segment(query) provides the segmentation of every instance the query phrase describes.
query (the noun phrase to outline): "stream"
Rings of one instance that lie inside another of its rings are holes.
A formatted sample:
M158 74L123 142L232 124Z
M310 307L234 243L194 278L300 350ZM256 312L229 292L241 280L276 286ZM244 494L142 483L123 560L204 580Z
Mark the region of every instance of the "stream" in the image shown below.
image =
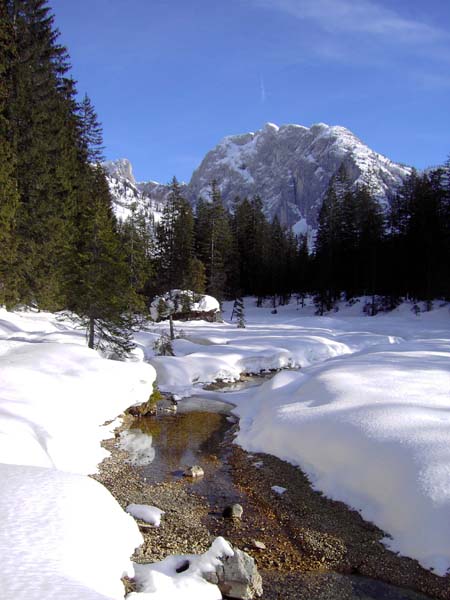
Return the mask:
M264 591L263 600L287 599L332 600L425 600L429 597L373 579L351 574L334 572L327 564L322 568L302 567L305 563L304 548L299 547L289 523L289 505L284 512L277 509L282 499L276 498L268 504L251 495L250 486L240 485L239 473L245 472L250 479L253 475L263 481L265 475L261 467L268 459L246 453L232 443L238 424L238 419L231 415L231 405L194 396L180 401L176 414L161 412L154 416L139 419L133 424L150 437L155 453L151 463L139 468L142 481L156 483L178 480L191 493L206 499L210 509L205 518L208 529L214 535L221 535L255 557L263 579ZM233 503L240 503L244 508L242 523L222 518L223 508ZM257 377L222 388L221 391L232 391L263 383L264 379ZM199 464L205 471L204 477L194 479L183 477L184 468ZM267 552L255 549L249 540L262 540L267 546ZM242 469L236 468L235 453L239 453Z

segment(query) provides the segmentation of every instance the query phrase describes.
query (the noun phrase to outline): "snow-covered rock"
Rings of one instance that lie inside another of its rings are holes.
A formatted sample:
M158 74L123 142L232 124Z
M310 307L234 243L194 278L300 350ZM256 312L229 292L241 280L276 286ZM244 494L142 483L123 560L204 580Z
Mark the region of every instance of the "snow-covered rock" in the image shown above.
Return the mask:
M309 128L292 124L279 127L268 122L264 128L256 132L226 137L212 150L205 157L193 175L188 187L189 198L194 201L200 196L207 198L211 180L217 180L225 203L231 206L236 196L251 197L257 194L261 197L268 218L278 215L282 223L287 224L302 232L308 227L315 227L323 198L331 178L343 162L352 185L363 183L370 184L377 198L383 203L387 203L390 195L399 187L410 171L409 167L402 166L373 151L346 128L319 123Z
M130 161L125 158L112 161L108 161L102 164L105 171L114 206L115 213L118 219L123 221L132 217L133 211L138 211L144 214L150 228L159 222L170 191L170 186L153 181L143 182L136 182ZM181 184L181 190L185 190L185 184Z
M213 296L197 294L189 290L180 290L176 289L159 296L155 297L150 306L150 313L153 320L157 321L166 319L171 313L174 319L193 318L201 318L205 319L212 318L219 314L221 310L219 302Z
M237 196L246 197L261 196L265 213L271 219L277 214L282 223L293 227L296 233L310 233L316 227L318 214L330 180L343 162L352 186L363 183L369 183L380 202L385 205L411 171L409 167L395 163L372 150L350 131L343 126L331 126L321 123L306 127L294 124L278 126L268 122L262 129L255 132L225 137L217 146L207 153L199 166L194 172L188 185L182 184L181 189L186 198L194 205L200 196L208 200L211 181L217 180L225 203L230 207ZM125 158L105 164L119 217L124 218L123 210L132 199L153 212L157 221L168 196L169 186L152 181L140 184L135 181L130 163Z

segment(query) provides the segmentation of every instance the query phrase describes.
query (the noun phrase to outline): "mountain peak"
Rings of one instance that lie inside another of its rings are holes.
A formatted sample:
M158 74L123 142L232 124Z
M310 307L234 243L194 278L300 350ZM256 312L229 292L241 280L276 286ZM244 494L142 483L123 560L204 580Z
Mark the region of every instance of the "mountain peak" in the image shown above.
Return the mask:
M348 129L342 126L317 123L307 127L296 124L278 125L268 122L260 130L225 137L208 153L193 174L190 183L182 187L184 196L194 205L200 197L208 200L211 182L218 181L224 202L231 208L236 198L251 198L257 195L261 197L266 215L271 219L276 215L284 225L291 226L298 232L306 232L316 227L320 208L331 179L341 166L345 167L350 184L354 187L363 184L369 185L374 196L386 207L391 197L411 172L410 168L393 162L372 150ZM122 207L134 198L161 211L169 192L168 186L154 182L136 183L130 162L126 158L104 163L111 182L110 186Z
M131 162L126 158L122 158L112 161L107 161L103 163L103 167L109 176L117 179L121 178L126 180L133 185L136 185L136 181L133 174Z

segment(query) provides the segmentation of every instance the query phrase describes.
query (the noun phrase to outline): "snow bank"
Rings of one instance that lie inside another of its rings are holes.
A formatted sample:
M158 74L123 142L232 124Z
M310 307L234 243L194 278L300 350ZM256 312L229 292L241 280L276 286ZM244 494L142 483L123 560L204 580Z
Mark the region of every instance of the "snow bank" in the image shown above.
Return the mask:
M251 390L239 401L238 395L231 400L238 403L237 413L241 418L237 442L250 451L264 451L301 466L309 475L314 487L334 499L342 501L359 510L364 518L375 523L392 537L384 541L393 550L415 558L425 567L443 576L450 567L450 539L447 526L450 516L450 343L448 339L412 342L336 359L326 364L309 368L303 373L282 373L259 388Z
M108 431L100 427L104 422L113 418L130 405L148 400L155 374L151 366L141 363L121 363L102 359L96 351L74 344L28 342L11 346L0 357L1 384L0 393L0 462L52 467L67 471L87 474L93 472L107 453L100 446L100 441L108 436ZM80 431L83 441L80 445Z
M85 346L84 334L58 322L54 315L43 313L11 313L0 309L0 477L2 481L0 500L2 523L0 530L0 598L7 600L37 600L56 598L83 600L123 599L124 590L120 579L124 573L134 574L129 558L142 539L134 520L123 511L107 490L84 474L94 472L106 453L100 446L100 441L111 435L110 428L102 427L103 422L114 418L130 405L146 401L151 393L155 372L151 366L141 363L120 363L106 360Z
M126 572L132 575L133 571L129 558L133 549L142 543L142 538L132 518L124 512L105 488L90 478L53 469L28 466L0 464L0 476L2 483L0 494L0 509L2 517L2 525L0 529L0 554L1 558L0 597L4 600L61 600L90 600L123 599L124 591L120 578Z
M236 404L240 422L239 443L249 450L267 452L300 466L307 472L315 488L359 510L366 519L374 522L391 536L385 543L392 549L419 560L423 566L443 575L450 566L450 539L447 525L450 521L450 305L437 304L433 311L414 314L411 303L405 303L392 312L370 317L363 315L364 298L351 304L340 303L338 311L323 317L315 316L313 304L307 299L304 307L294 304L278 307L275 315L269 305L258 309L253 300L245 298L246 329L237 329L235 323L214 323L190 322L181 324L186 339L174 344L176 357L150 359L165 389L181 395L191 394ZM205 392L197 387L216 378L236 380L240 373L287 367L301 367L301 372L283 372L260 387L232 393ZM224 303L223 312L226 318L231 316L232 303Z

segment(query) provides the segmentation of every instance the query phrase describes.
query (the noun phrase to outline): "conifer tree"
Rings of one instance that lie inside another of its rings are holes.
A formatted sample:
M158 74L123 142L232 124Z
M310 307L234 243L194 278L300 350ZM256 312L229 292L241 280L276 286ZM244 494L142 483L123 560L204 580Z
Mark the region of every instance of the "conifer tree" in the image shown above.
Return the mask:
M119 223L118 226L121 242L121 247L124 253L129 272L129 279L130 285L133 291L133 298L135 301L135 305L130 305L130 311L146 313L146 302L147 290L151 278L153 274L153 255L154 243L152 233L147 222L146 216L143 210L137 207L135 202L131 207L131 216L123 222Z
M193 263L194 235L194 219L191 206L182 195L179 183L174 176L170 188L170 192L163 210L162 218L156 229L157 247L157 270L158 274L155 292L160 293L175 289L192 288L193 277L198 275L198 271L193 274L191 269L199 268L198 263Z
M62 307L65 301L64 266L71 247L73 231L71 227L76 193L79 160L76 139L73 96L75 87L67 75L69 67L66 49L57 42L58 33L53 24L53 18L45 0L11 0L8 4L8 13L13 32L15 52L11 68L12 91L9 114L12 131L12 142L16 157L17 178L19 198L16 223L18 276L18 288L21 300L26 303L34 302L40 307L53 309Z
M16 285L16 249L15 222L19 199L17 183L16 158L12 141L13 137L12 128L8 107L12 100L12 87L11 70L15 52L12 27L9 21L5 2L0 2L0 249L0 305L13 306L18 300Z
M69 308L78 315L80 322L87 330L88 346L114 352L119 357L126 355L133 347L131 340L131 329L133 325L133 314L139 305L133 280L133 273L127 260L127 256L120 237L107 181L102 166L98 163L94 165L85 162L84 173L77 210L76 261L72 265L72 273ZM101 137L89 134L89 127L82 123L87 133L84 139L84 154L86 161L88 157L100 157ZM94 109L89 112L89 124L97 131L101 131Z
M221 301L225 296L227 288L227 275L229 280L229 271L232 246L232 236L229 216L224 207L217 182L213 181L211 185L210 196L210 202L199 201L197 205L196 226L196 239L198 256L206 267L207 285L207 292Z
M238 328L245 328L245 315L244 302L241 296L235 299L233 307L233 314L236 318Z
M77 242L77 250L78 264L74 272L76 279L74 280L69 308L77 314L82 325L86 327L89 348L99 348L106 351L112 350L119 357L127 354L133 346L131 340L132 316L129 308L134 306L134 291L130 283L130 273L126 261L126 257L121 246L115 217L113 213L108 185L102 166L87 166L87 182L86 201L82 207L79 216L79 234Z

